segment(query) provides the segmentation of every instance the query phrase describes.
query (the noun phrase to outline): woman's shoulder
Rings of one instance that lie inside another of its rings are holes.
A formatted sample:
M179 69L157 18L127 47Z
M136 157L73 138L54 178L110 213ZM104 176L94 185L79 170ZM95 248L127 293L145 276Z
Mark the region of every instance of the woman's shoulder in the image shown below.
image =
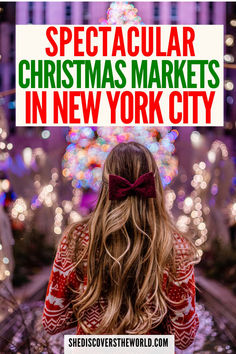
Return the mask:
M176 251L177 252L182 253L180 252L185 252L191 250L191 242L188 238L184 236L179 234L180 233L174 233L173 236L173 244Z
M89 239L88 226L88 222L86 221L82 221L80 222L74 223L70 225L68 225L64 231L60 242L58 248L59 253L64 253L64 258L68 259L73 260L76 253L82 253L88 244Z
M76 237L80 236L83 237L88 235L88 219L86 219L79 222L73 224L69 226L69 232L72 232L73 236Z
M186 237L178 233L174 233L173 238L173 244L175 256L175 259L177 264L181 264L186 262L189 263L193 262L196 256L196 251L191 241Z
M84 221L77 222L67 226L67 227L64 232L64 236L65 242L70 243L74 241L76 242L79 240L81 240L81 242L85 242L88 241L88 220L82 220Z

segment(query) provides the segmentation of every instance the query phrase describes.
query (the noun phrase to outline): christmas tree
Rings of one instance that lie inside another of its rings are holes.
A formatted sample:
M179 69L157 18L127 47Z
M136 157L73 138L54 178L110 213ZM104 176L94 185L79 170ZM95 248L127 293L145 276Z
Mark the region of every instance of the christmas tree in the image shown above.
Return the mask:
M136 25L138 24L142 24L142 22L141 17L137 16L138 11L134 6L134 5L127 2L113 2L110 6L110 7L107 11L107 19L103 19L101 22L104 26L105 24L110 25L115 25L132 24Z
M72 181L73 188L80 188L84 190L90 188L97 191L101 180L102 168L104 162L110 150L118 143L123 142L135 141L145 145L153 154L159 168L164 187L169 184L177 173L177 160L173 155L175 148L174 143L178 135L177 131L173 130L169 127L153 127L149 128L139 127L117 127L113 128L109 127L103 127L95 128L87 127L85 128L71 128L67 137L68 145L63 160L63 175ZM125 2L113 2L107 12L107 20L102 20L102 24L113 25L133 24L138 25L142 23L141 18L137 15L138 11L132 4Z

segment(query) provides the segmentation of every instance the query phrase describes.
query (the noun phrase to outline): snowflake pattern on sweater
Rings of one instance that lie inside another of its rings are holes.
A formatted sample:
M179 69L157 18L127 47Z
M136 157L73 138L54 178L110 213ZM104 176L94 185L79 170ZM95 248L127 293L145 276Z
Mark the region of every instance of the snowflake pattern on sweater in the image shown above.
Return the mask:
M86 276L83 281L79 281L74 268L73 255L75 245L78 241L81 245L80 250L89 243L89 238L88 229L86 224L80 224L73 230L72 239L68 245L67 235L65 234L60 242L54 262L48 285L43 314L43 324L46 331L52 335L70 328L77 327L77 334L85 334L74 316L72 306L72 301L74 294L73 289L82 292L86 289ZM176 251L176 279L169 281L168 291L165 289L169 276L166 268L163 279L163 288L167 293L169 300L168 312L163 321L157 328L151 330L148 334L173 334L175 337L175 343L176 347L183 350L189 346L193 341L199 325L198 317L195 311L195 289L194 270L192 265L188 265L185 261L189 248L187 241L179 235L174 235L174 244ZM98 327L102 317L103 310L107 303L102 298L99 302L94 304L86 313L84 317L84 322L89 328L93 329ZM84 261L84 268L86 274L86 261Z

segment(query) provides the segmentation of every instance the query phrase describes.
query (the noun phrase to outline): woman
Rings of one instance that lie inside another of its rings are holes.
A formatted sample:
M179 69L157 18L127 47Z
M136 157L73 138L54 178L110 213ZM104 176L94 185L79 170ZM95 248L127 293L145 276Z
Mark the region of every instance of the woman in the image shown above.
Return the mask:
M198 328L198 319L195 309L195 288L193 264L196 260L196 252L190 241L176 231L165 208L163 188L157 166L151 152L141 144L131 142L118 144L109 154L104 165L101 188L96 208L88 220L72 226L64 235L58 249L48 287L43 317L43 323L46 330L52 334L77 326L77 334L175 334L175 346L185 350L192 342Z

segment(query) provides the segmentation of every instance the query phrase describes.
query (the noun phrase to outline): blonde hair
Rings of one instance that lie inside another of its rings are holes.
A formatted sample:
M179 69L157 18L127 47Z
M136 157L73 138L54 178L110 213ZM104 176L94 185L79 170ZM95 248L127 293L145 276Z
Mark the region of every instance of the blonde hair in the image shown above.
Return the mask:
M144 334L162 322L168 308L166 296L162 288L163 273L167 266L171 269L174 277L174 256L173 235L176 231L165 208L163 189L157 165L150 151L142 145L134 142L118 144L110 153L105 162L100 193L96 207L88 222L89 234L89 243L82 256L78 259L76 267L81 270L82 259L86 256L87 264L87 287L83 294L77 294L73 308L77 319L85 333L104 334ZM141 175L151 171L155 174L156 198L142 198L135 195L131 195L121 200L109 200L108 179L110 174L122 176L132 183ZM103 298L107 302L99 327L92 331L83 320L85 314L97 302Z

